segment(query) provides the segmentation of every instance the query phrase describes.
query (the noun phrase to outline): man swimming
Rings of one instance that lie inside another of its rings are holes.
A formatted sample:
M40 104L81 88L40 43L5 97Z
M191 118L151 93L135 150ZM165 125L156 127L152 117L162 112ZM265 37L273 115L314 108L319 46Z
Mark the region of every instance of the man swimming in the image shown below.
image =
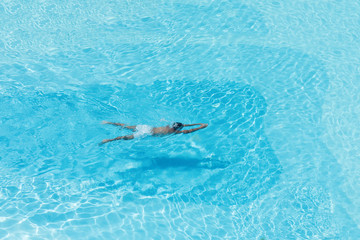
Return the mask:
M130 135L122 136L117 137L112 139L105 139L99 144L102 144L113 141L118 140L130 140L135 138L139 138L147 136L164 136L172 134L179 134L181 133L186 134L194 132L201 129L205 128L209 125L207 124L200 123L194 124L183 124L179 122L175 122L170 125L172 126L156 127L152 127L148 125L141 125L127 126L126 124L122 123L116 123L104 121L103 120L102 124L108 124L122 127L131 130L136 133ZM197 126L195 125L200 125L199 127L190 129L188 130L181 130L182 128L190 126Z

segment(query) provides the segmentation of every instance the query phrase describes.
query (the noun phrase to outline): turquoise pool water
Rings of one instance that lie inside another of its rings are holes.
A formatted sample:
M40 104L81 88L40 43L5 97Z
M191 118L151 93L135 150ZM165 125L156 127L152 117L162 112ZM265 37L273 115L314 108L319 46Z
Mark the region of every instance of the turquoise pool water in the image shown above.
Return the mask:
M359 83L360 77L360 1L309 1L188 1L184 0L158 1L4 1L0 2L0 238L7 239L358 239L360 235L360 133ZM117 127L101 125L102 120L123 122L133 124L165 125L172 121L209 123L209 127L192 134L114 142L98 147L100 140L130 133Z

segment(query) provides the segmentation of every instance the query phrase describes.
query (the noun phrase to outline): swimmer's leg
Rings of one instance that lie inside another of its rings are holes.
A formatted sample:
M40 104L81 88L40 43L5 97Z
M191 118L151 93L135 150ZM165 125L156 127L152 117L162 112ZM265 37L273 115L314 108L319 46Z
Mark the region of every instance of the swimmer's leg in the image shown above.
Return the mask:
M108 124L118 126L124 126L127 124L121 123L115 123L106 121L102 121L102 124Z
M100 143L98 144L101 145L108 142L119 140L129 140L134 139L134 135L125 135L127 136L123 136L117 137L113 139L105 139Z
M116 123L104 121L103 120L102 124L108 124L117 126L121 126L121 127L129 129L133 131L137 130L136 129L136 125L134 126L124 126L127 124L121 123Z
M131 130L134 131L136 130L136 125L132 126L125 126L123 127Z

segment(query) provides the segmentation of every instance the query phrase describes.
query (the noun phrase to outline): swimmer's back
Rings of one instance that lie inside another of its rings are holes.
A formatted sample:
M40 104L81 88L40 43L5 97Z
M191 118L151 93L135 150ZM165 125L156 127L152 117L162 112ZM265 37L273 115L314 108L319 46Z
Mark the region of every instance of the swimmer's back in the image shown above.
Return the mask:
M152 133L154 133L151 135L157 136L161 136L170 134L175 132L175 130L174 129L169 127L170 126L167 126L163 127L155 127L152 129Z

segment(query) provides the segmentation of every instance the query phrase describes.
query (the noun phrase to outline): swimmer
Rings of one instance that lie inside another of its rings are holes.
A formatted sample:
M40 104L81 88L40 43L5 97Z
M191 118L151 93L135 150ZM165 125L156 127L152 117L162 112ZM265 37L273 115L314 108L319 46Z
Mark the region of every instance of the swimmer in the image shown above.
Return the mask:
M194 124L183 124L179 122L175 122L170 125L172 126L156 127L152 127L148 125L143 125L127 126L126 124L122 123L115 123L111 122L103 121L102 124L108 124L122 127L130 130L134 132L134 134L124 136L120 136L112 139L104 139L99 145L109 142L117 140L130 140L135 138L139 138L147 136L164 136L172 134L182 134L180 133L186 134L194 132L207 127L209 125L207 124L200 123ZM198 127L187 130L182 130L182 128L191 126L195 126L197 125L201 125Z

